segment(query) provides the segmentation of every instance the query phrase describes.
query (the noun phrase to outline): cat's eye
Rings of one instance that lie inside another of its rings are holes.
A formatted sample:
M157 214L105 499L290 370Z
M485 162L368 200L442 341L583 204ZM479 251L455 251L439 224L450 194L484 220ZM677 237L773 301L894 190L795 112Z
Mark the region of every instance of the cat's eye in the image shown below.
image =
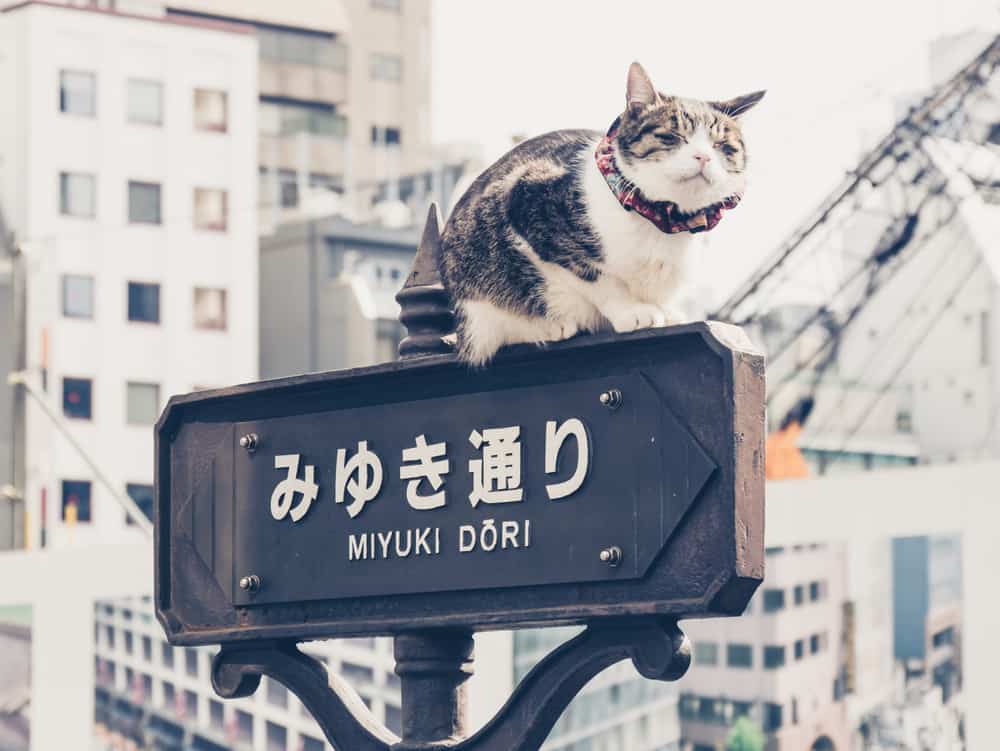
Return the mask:
M730 157L734 156L738 152L737 148L725 142L721 142L717 144L717 146L725 156Z
M658 132L653 135L665 145L675 145L684 140L683 137L673 133Z

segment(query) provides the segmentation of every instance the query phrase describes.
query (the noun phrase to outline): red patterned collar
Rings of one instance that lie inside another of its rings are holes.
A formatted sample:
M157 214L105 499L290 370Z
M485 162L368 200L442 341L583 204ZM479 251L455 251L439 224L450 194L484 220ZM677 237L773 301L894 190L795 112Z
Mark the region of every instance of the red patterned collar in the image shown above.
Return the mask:
M721 220L724 211L735 208L742 197L736 194L692 214L683 214L675 203L664 201L654 202L645 198L637 187L622 175L617 166L614 154L614 143L617 136L619 123L617 119L598 146L595 155L597 166L616 198L626 211L634 211L647 219L663 232L670 234L685 232L698 233L713 229Z

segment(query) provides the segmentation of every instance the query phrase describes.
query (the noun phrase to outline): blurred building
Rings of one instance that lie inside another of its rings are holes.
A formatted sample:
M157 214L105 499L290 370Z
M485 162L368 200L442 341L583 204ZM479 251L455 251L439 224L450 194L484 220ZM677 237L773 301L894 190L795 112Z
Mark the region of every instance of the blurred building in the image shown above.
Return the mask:
M58 416L53 422L34 401L28 400L24 444L27 545L63 545L115 540L131 534L123 510L56 426L69 430L120 493L128 493L144 510L152 509L153 425L168 395L251 380L257 375L256 41L249 27L191 18L163 18L28 1L0 12L0 90L15 104L0 121L0 203L21 250L28 303L24 329L27 346L26 380Z
M167 16L239 21L253 25L259 42L259 159L262 226L271 227L297 216L338 211L357 219L368 217L379 184L390 185L390 198L399 199L399 179L427 169L432 163L430 123L430 0L284 0L165 0L161 3Z
M849 748L850 729L845 694L845 594L847 571L842 545L814 544L768 550L766 581L755 595L747 612L741 618L684 622L684 628L693 644L693 666L679 682L681 730L685 751L723 751L732 724L741 716L747 716L765 732L768 751L830 751Z
M924 684L936 686L941 690L942 700L946 703L960 688L961 662L961 541L959 535L936 535L893 539L892 558L895 585L893 595L894 655L903 664L908 679L921 678Z

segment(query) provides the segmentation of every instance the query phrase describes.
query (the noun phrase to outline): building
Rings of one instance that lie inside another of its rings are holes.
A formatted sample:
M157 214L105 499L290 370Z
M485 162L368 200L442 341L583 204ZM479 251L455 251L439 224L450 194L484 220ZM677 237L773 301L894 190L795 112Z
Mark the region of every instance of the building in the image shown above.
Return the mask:
M168 395L252 380L257 376L257 40L248 27L198 19L144 16L98 8L25 1L0 11L0 88L14 105L0 121L0 202L22 253L28 303L24 331L27 348L26 379L109 479L108 490L35 401L28 399L24 436L24 488L28 547L111 542L134 534L113 494L128 493L143 509L152 509L153 426Z
M379 184L394 186L400 178L426 170L432 163L430 128L430 0L289 0L279 3L267 0L163 0L163 11L167 16L239 21L253 26L259 41L259 162L263 225L271 228L294 217L339 210L359 220L369 215ZM400 199L399 188L390 189L390 197Z
M894 586L892 602L893 610L894 656L903 664L908 679L920 678L924 684L938 686L945 704L960 689L961 661L961 541L959 535L937 535L893 539L892 554Z
M254 696L225 702L213 692L210 679L211 661L217 648L174 648L164 640L162 628L152 616L149 597L98 603L95 607L95 749L121 748L122 739L129 739L140 748L154 748L166 751L323 751L331 748L308 710L282 684L265 677ZM302 647L351 684L377 718L398 734L400 727L399 681L395 673L391 641L362 638L311 643Z
M394 360L404 330L398 319L399 307L394 298L408 276L419 238L419 228L390 229L385 227L357 225L338 217L282 224L273 236L262 238L260 249L260 309L261 313L260 372L264 379L311 372L364 366Z
M693 667L677 684L681 693L679 707L684 748L690 751L722 751L733 722L746 715L766 733L768 751L830 751L850 748L848 716L844 696L844 652L842 643L845 603L846 567L842 545L813 544L768 550L766 579L742 618L684 622L684 628L693 644Z

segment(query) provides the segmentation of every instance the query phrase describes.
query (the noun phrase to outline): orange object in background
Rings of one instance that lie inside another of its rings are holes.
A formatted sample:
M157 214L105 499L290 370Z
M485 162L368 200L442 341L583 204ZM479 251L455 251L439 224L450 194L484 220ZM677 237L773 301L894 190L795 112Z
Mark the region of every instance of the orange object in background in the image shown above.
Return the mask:
M781 429L773 432L767 436L765 451L765 478L770 480L800 478L809 477L809 469L799 448L798 443L799 437L802 431L802 425L796 421L790 421Z

